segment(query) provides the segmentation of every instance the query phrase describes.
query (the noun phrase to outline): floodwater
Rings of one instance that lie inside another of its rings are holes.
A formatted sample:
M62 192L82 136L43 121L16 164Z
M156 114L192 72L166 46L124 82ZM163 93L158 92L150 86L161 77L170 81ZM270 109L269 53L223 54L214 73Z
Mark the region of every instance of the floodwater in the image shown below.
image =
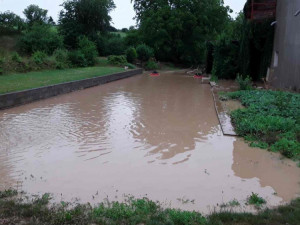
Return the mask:
M37 102L6 110L0 111L0 189L12 187L34 194L53 193L55 201L99 202L106 198L112 201L121 201L128 195L139 197L147 197L153 200L158 200L170 207L208 212L218 205L236 199L243 204L252 192L257 193L268 201L268 206L276 206L297 197L300 192L300 170L293 161L281 160L279 155L255 148L250 148L239 138L223 136L219 126L209 85L203 84L197 79L180 74L170 73L155 77L141 75Z

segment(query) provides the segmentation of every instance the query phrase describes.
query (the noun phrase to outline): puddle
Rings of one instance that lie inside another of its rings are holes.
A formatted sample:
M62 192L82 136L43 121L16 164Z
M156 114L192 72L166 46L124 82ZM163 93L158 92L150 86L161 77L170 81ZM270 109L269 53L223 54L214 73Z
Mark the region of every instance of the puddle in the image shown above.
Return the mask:
M249 147L240 138L223 136L219 126L209 85L204 85L199 81L184 75L167 73L157 77L141 75L100 86L48 99L0 112L0 189L14 187L29 193L53 193L55 201L77 201L95 203L107 198L111 201L117 200L122 201L127 194L137 197L145 197L163 202L167 206L189 210L208 212L216 206L236 199L242 203L253 191L268 200L268 206L275 206L295 198L300 192L300 170L292 161L280 160L280 155Z

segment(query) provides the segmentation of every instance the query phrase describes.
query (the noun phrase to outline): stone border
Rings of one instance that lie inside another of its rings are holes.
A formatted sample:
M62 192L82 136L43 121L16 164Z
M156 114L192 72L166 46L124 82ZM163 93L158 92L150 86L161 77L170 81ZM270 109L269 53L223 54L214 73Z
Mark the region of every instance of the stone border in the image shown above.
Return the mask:
M143 74L143 69L134 69L136 70L131 70L114 74L97 77L81 80L64 83L48 86L32 89L0 95L0 110L9 108L13 107L48 98L63 94L69 93L75 91L92 87L96 86L110 82L126 78L139 74Z
M231 118L223 107L219 99L219 96L217 92L215 92L215 88L216 84L215 82L210 82L212 95L213 97L215 108L217 115L223 134L227 136L238 136L235 131L234 127L232 124Z

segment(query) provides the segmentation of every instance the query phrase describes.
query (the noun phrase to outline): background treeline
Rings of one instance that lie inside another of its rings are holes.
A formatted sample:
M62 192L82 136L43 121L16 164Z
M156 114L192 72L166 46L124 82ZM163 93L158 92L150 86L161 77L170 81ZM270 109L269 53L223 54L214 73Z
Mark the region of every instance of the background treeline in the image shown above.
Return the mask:
M272 52L274 31L274 27L270 26L271 20L258 23L248 21L242 12L235 20L229 16L230 8L224 6L221 0L133 0L136 13L137 26L118 30L111 25L110 13L115 7L113 0L68 0L63 2L63 9L60 13L57 24L47 15L48 11L35 5L30 5L24 10L25 20L11 12L0 13L0 42L5 43L6 41L1 41L1 36L9 35L18 37L17 46L13 53L8 56L0 52L0 71L10 71L25 72L31 70L47 68L61 68L91 66L100 62L98 56L108 57L108 63L120 66L135 67L131 64L137 64L147 69L158 69L158 62L168 62L187 67L193 66L197 67L206 64L207 72L219 78L234 79L238 73L245 75L249 75L254 79L258 79L266 75L267 68L270 63Z
M206 40L215 40L218 34L223 30L225 25L231 19L227 13L231 10L218 0L160 0L156 1L146 0L134 0L134 8L136 12L137 26L123 29L119 33L111 24L111 18L109 14L115 7L113 0L68 0L63 3L63 9L60 13L57 24L47 15L48 11L35 5L30 5L24 10L25 20L11 12L0 13L0 26L1 36L14 34L18 35L18 47L11 57L1 57L2 70L13 70L14 68L20 72L42 67L66 68L72 66L90 66L97 63L97 56L109 56L110 61L119 65L123 65L127 62L138 63L148 69L154 69L158 68L157 61L171 62L184 65L197 65L205 63ZM8 59L9 63L2 64Z

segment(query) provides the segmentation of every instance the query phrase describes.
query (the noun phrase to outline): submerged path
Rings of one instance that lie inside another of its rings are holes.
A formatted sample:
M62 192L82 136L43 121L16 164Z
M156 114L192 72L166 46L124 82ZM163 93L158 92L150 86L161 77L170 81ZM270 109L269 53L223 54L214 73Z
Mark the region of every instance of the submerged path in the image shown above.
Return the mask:
M299 195L300 170L293 162L280 160L280 156L260 149L250 148L240 138L223 136L214 108L214 104L209 85L203 85L200 81L179 73L167 73L157 77L151 77L145 74L84 90L1 111L0 118L0 190L13 186L31 193L53 193L57 201L69 201L79 196L81 202L98 202L107 197L110 201L121 200L128 194L138 197L146 196L151 199L163 202L168 206L189 210L208 211L214 206L236 199L243 205L247 196L254 192L267 199L269 206L277 205L285 201L289 201Z

